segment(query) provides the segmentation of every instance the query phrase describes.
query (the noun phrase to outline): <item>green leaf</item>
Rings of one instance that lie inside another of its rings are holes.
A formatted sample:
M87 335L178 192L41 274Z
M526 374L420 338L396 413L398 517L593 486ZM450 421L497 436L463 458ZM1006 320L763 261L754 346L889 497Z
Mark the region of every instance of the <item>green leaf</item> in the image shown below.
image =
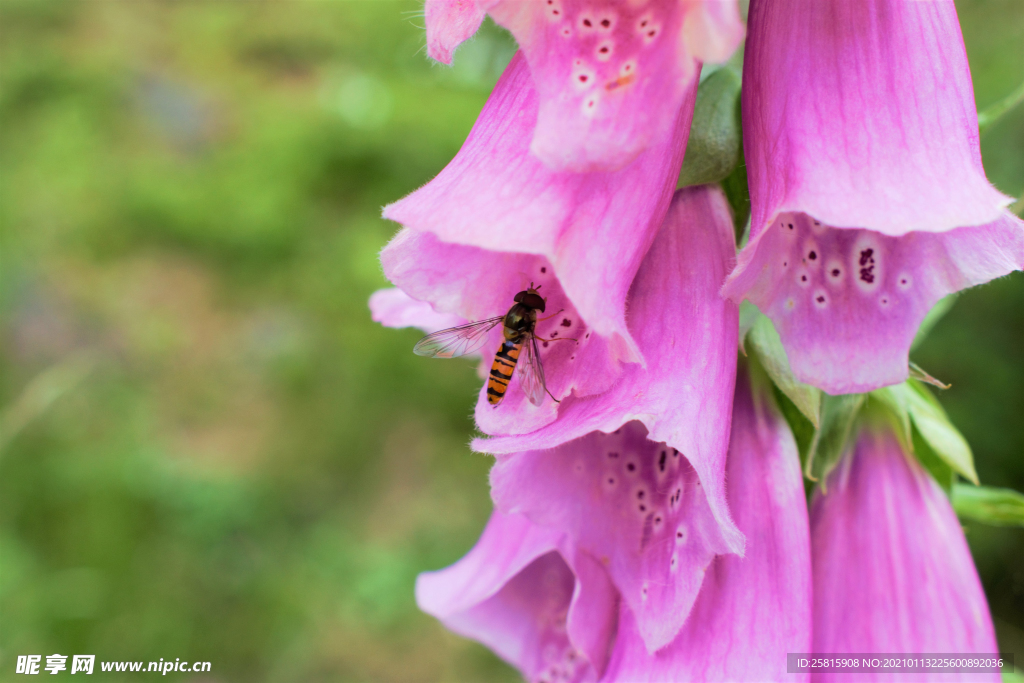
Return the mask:
M939 457L927 442L923 438L918 430L913 429L913 453L918 460L945 491L947 495L952 496L952 490L957 481L957 475L949 464Z
M877 398L894 410L905 412L909 416L924 442L933 450L936 456L946 463L957 473L976 484L978 480L970 447L964 438L951 422L940 404L924 385L915 380L909 380L903 384L887 387L872 393L873 397Z
M907 380L908 394L913 398L908 405L913 422L923 438L939 457L952 467L955 472L977 485L978 477L974 467L972 450L966 440L951 422L941 405L922 383L912 380Z
M749 347L750 351L756 354L762 366L775 384L816 428L821 424L822 393L820 389L799 382L794 377L782 342L770 319L760 313L754 320L746 337L745 348Z
M743 300L739 307L739 343L741 351L746 355L745 342L747 335L752 328L757 319L762 315L757 307L748 300Z
M883 413L894 429L901 446L906 453L914 453L913 428L907 398L903 395L903 391L897 387L905 386L901 384L882 388L869 393L869 399L883 409Z
M701 83L697 95L693 119L682 168L677 187L714 183L725 179L736 166L739 158L741 145L739 111L740 75L731 68L726 67L718 70Z
M816 432L810 446L805 466L805 477L821 483L822 491L826 490L825 482L829 474L835 467L847 449L853 427L866 399L867 394L854 394L834 396L823 393L821 403L820 426Z
M810 448L816 429L806 417L784 393L779 390L777 386L773 385L775 399L795 438L800 456L801 472L805 469Z
M1024 494L1011 489L999 488L961 484L955 484L952 491L952 503L959 517L997 526L1024 526Z

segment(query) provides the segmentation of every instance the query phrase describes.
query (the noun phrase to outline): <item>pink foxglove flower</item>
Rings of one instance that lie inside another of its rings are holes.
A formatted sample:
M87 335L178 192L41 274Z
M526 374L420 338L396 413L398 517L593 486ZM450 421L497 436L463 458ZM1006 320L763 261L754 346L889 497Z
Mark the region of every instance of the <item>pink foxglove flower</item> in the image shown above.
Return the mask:
M692 532L704 554L679 557L681 582L669 582L671 547L663 545L643 561L654 564L643 568L612 548L591 551L606 558L625 600L641 619L641 632L651 649L667 644L679 629L699 587L699 573L717 553L742 553L743 537L730 516L725 487L725 470L736 368L737 311L735 305L718 296L718 289L732 264L735 249L728 207L720 189L706 186L679 190L662 228L638 272L629 296L630 322L648 366L630 365L605 392L588 396L569 396L560 403L557 420L535 431L475 440L475 450L500 456L493 481L498 508L504 508L504 489L532 490L539 499L558 504L568 493L558 494L546 474L528 474L530 459L538 459L538 468L547 462L544 456L511 455L546 451L569 441L584 443L580 447L620 454L626 471L637 475L636 480L595 481L631 496L644 492L649 499L634 501L641 520L656 504L663 519L651 521L660 528L672 528L681 514L694 515ZM641 463L630 457L644 443L665 443L666 460L639 478ZM616 543L603 529L619 513L610 511L607 518L593 512L570 524L591 529L598 540ZM688 486L700 486L704 496L671 504L669 464L674 482L678 476ZM602 438L596 432L611 434L636 421L637 428L606 439L626 439L622 446L591 444ZM525 477L530 483L522 489L514 486ZM505 470L505 461L521 466ZM681 471L676 464L681 461L688 463Z
M614 170L624 167L645 150L672 136L679 114L699 73L699 62L725 62L744 37L736 0L654 0L642 3L596 2L589 0L427 0L426 13L428 54L448 64L456 46L475 32L485 12L512 32L526 57L539 97L539 112L529 149L552 170L577 172Z
M1024 265L1024 225L1003 208L1011 201L988 184L981 165L977 119L968 65L953 1L909 2L902 0L755 0L751 5L743 84L743 128L752 204L750 240L722 293L736 301L748 298L775 322L796 378L835 394L863 392L907 379L909 346L927 311L943 296L1003 275Z
M556 408L556 418L527 431L511 421L508 433L474 442L474 449L499 455L501 462L529 463L529 456L505 457L509 454L542 451L571 441L590 449L598 431L609 435L625 428L626 434L606 437L628 441L621 446L622 466L639 474L640 463L627 457L633 447L644 449L646 459L655 458L652 444L664 444L665 458L657 467L671 469L673 480L702 492L698 498L664 490L669 470L651 471L646 493L662 512L659 528L675 527L681 515L692 516L693 551L676 558L680 580L670 586L666 578L673 570L670 546L660 544L644 562L656 564L658 574L646 577L646 570L613 549L590 551L607 558L625 599L638 614L644 639L653 650L670 642L683 623L700 586L704 568L716 554L743 553L744 537L731 518L725 487L725 467L735 379L738 317L737 307L717 294L733 262L735 246L729 208L720 190L708 186L679 190L654 243L639 269L629 293L630 327L648 364L631 364L609 378L602 375L606 371L551 353L543 359L551 375L568 370L604 387L601 392L568 395ZM500 503L504 484L524 475L500 466L495 469L495 497ZM546 476L532 477L534 491L556 502L565 495L546 488ZM478 423L487 424L487 415L499 412L485 405L477 411ZM629 482L622 480L624 495L636 495ZM445 281L439 273L437 288Z
M866 430L860 434L853 453L847 456L830 476L826 494L816 493L811 512L811 527L814 582L814 653L861 653L876 652L993 654L998 652L988 605L959 522L944 492L913 457L904 453L892 432ZM874 678L866 674L822 674L821 681L891 680L892 673ZM999 673L930 676L929 680L1000 680Z
M770 385L760 385L751 390L748 379L741 375L737 382L728 461L729 501L738 525L747 538L745 557L719 556L709 565L696 601L681 631L668 646L651 655L645 645L633 614L623 607L616 643L605 679L609 681L648 682L681 681L808 681L808 676L786 673L786 652L800 652L811 643L811 570L807 512L797 447L789 428L773 402Z
M540 527L520 515L506 515L495 511L476 546L458 562L447 569L419 575L415 595L421 609L434 616L452 631L479 641L522 672L528 681L593 681L606 664L618 617L618 596L603 567L593 557L571 550L565 533Z
M785 674L785 651L806 651L811 641L811 575L807 515L795 442L764 388L752 395L745 379L737 388L729 460L729 500L749 541L746 558L715 556L722 543L702 489L686 459L666 445L647 441L643 425L632 421L615 434L594 433L549 451L522 453L501 458L492 475L497 506L519 512L495 512L477 547L451 568L422 575L417 582L418 604L453 630L484 643L534 681L807 680L804 676Z
M644 360L626 324L626 298L629 287L664 218L681 163L693 109L694 88L677 118L674 132L617 173L552 173L527 150L537 116L538 99L525 61L517 55L501 79L460 153L432 182L402 200L385 208L384 215L406 227L380 254L385 275L412 298L430 303L437 312L475 321L506 313L515 295L533 282L547 299L547 312L563 314L537 326L541 338L575 338L579 343L556 342L541 350L549 388L555 399L605 392L626 363ZM492 411L482 389L476 416L481 431L496 434L531 431L556 419L558 405L549 400L533 407L514 383L503 402ZM500 346L501 330L497 328L485 348L491 354Z

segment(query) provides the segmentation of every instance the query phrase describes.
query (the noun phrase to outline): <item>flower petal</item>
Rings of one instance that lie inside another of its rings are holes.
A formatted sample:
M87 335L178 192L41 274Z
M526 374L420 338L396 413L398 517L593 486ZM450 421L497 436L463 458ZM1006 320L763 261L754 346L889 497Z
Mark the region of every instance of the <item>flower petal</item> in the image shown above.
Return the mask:
M654 0L642 3L594 3L589 0L550 0L531 2L516 0L492 0L483 3L494 20L513 32L526 58L540 97L539 115L530 150L552 170L580 172L616 170L625 166L644 150L670 136L681 106L699 72L699 57L687 40L697 36L697 48L719 58L736 47L743 34L735 2L681 2L677 0ZM705 5L720 5L726 9L705 11ZM717 21L722 16L735 20Z
M808 521L798 453L792 434L775 405L767 384L752 392L745 377L737 382L728 466L730 506L748 540L745 558L718 556L710 566L697 599L682 630L668 646L651 655L644 646L634 614L623 606L615 651L603 681L806 681L810 676L786 673L785 652L808 652L811 644L811 572Z
M744 28L737 3L731 0L682 0L684 11L683 38L688 50L695 58L704 63L722 63L728 60L744 38Z
M646 439L647 431L640 422L631 422L612 434L595 432L548 451L531 451L500 457L491 474L492 494L497 508L511 514L522 514L538 525L567 533L576 547L601 560L630 610L636 615L644 641L651 652L669 643L683 625L699 590L707 567L716 554L729 552L695 471L676 449Z
M986 599L958 520L945 494L914 459L904 454L892 432L863 431L851 457L847 457L830 478L826 495L816 494L810 514L814 578L814 630L813 651L823 653L896 652L997 653L998 649ZM877 680L870 675L820 674L820 680ZM1000 674L973 674L968 676L945 674L951 680L999 680ZM947 680L929 673L927 680Z
M786 349L790 364L797 379L833 394L858 393L901 382L908 378L908 356L911 343L924 317L936 302L952 292L1002 276L1024 266L1024 223L1007 213L990 225L962 228L942 233L917 232L894 238L871 231L832 228L800 212L782 215L741 253L739 263L723 289L723 294L738 302L747 297L772 319Z
M503 314L511 303L507 293L522 290L536 274L532 269L507 266L524 260L523 254L543 257L581 317L595 334L609 339L610 349L617 359L635 362L642 360L625 322L625 301L629 286L664 217L681 164L693 110L695 82L667 134L626 168L614 173L553 173L527 151L537 117L538 99L525 60L518 54L508 66L459 154L434 180L409 196L385 208L384 216L417 231L432 233L442 241L481 249L475 260L431 264L411 251L400 259L405 267L399 272L387 251L399 249L401 237L386 249L382 259L387 278L416 298L430 301L438 311L457 313L469 319ZM443 295L413 291L403 282L420 265L446 271L451 283ZM474 269L482 267L501 274L501 286L490 290L470 289L467 285L481 280ZM483 312L482 302L494 302Z
M649 432L648 439L678 449L694 468L729 552L742 553L743 536L731 520L725 498L724 473L736 366L738 307L718 296L717 291L731 265L734 253L733 229L727 203L720 190L706 186L679 190L663 227L639 271L630 294L630 323L648 363L647 369L634 365L626 366L616 384L605 393L586 397L570 396L561 403L557 421L532 433L475 440L473 448L483 452L505 454L552 448L595 431L611 433L630 421L639 420Z
M479 641L521 671L528 680L550 680L554 670L562 673L567 681L592 680L598 671L589 664L592 657L603 670L616 618L617 598L602 568L592 560L566 550L563 533L537 527L521 516L494 513L477 545L462 560L443 570L419 575L415 591L420 609L438 618L454 632ZM579 566L578 577L564 558L568 556Z
M475 247L443 242L431 233L405 229L382 252L381 258L386 274L412 297L430 300L435 308L468 320L479 320L508 312L516 293L532 282L547 299L546 313L541 317L554 316L536 326L537 335L545 339L572 339L576 341L540 342L538 348L547 379L548 389L558 400L571 394L589 395L607 390L621 371L607 340L592 333L564 293L551 265L544 257L525 254L502 254ZM485 433L503 434L533 431L555 420L559 405L549 399L534 407L519 385L522 370L517 368L505 397L497 407L487 403L486 382L481 386L476 409L477 427ZM485 376L495 353L503 342L502 327L498 326L491 331L489 340L481 350L483 357L481 376Z
M743 125L752 203L751 238L756 238L784 212L805 212L825 224L846 228L865 228L896 237L912 231L938 232L996 221L1010 200L992 187L985 178L980 155L977 116L966 55L953 1L909 2L902 0L762 0L751 4L744 70Z
M425 0L425 16L428 56L445 64L451 64L453 53L458 46L477 32L486 13L477 4L476 0Z
M413 299L399 288L386 288L375 292L370 296L369 304L373 321L392 328L416 327L428 333L446 328L460 325L466 322L463 318L449 314L437 313L428 302Z

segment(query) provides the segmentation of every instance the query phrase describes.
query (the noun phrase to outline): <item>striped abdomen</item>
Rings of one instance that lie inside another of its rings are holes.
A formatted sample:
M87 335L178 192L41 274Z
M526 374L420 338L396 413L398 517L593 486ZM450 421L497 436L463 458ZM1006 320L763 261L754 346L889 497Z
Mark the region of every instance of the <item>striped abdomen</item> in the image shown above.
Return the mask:
M512 341L506 340L496 353L491 367L487 390L487 397L490 405L497 405L504 397L513 374L520 354L522 341Z

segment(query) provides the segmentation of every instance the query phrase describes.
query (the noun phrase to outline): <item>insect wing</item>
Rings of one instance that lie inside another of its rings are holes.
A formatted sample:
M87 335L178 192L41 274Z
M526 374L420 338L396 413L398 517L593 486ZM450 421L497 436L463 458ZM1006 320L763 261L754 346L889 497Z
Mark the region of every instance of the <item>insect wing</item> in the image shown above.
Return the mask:
M545 377L538 350L535 337L531 335L524 345L525 351L525 357L519 363L520 385L532 404L537 406L541 405L547 392Z
M486 342L488 332L504 320L504 315L492 318L438 331L423 337L414 347L414 353L421 356L443 358L453 358L467 355L476 351Z

